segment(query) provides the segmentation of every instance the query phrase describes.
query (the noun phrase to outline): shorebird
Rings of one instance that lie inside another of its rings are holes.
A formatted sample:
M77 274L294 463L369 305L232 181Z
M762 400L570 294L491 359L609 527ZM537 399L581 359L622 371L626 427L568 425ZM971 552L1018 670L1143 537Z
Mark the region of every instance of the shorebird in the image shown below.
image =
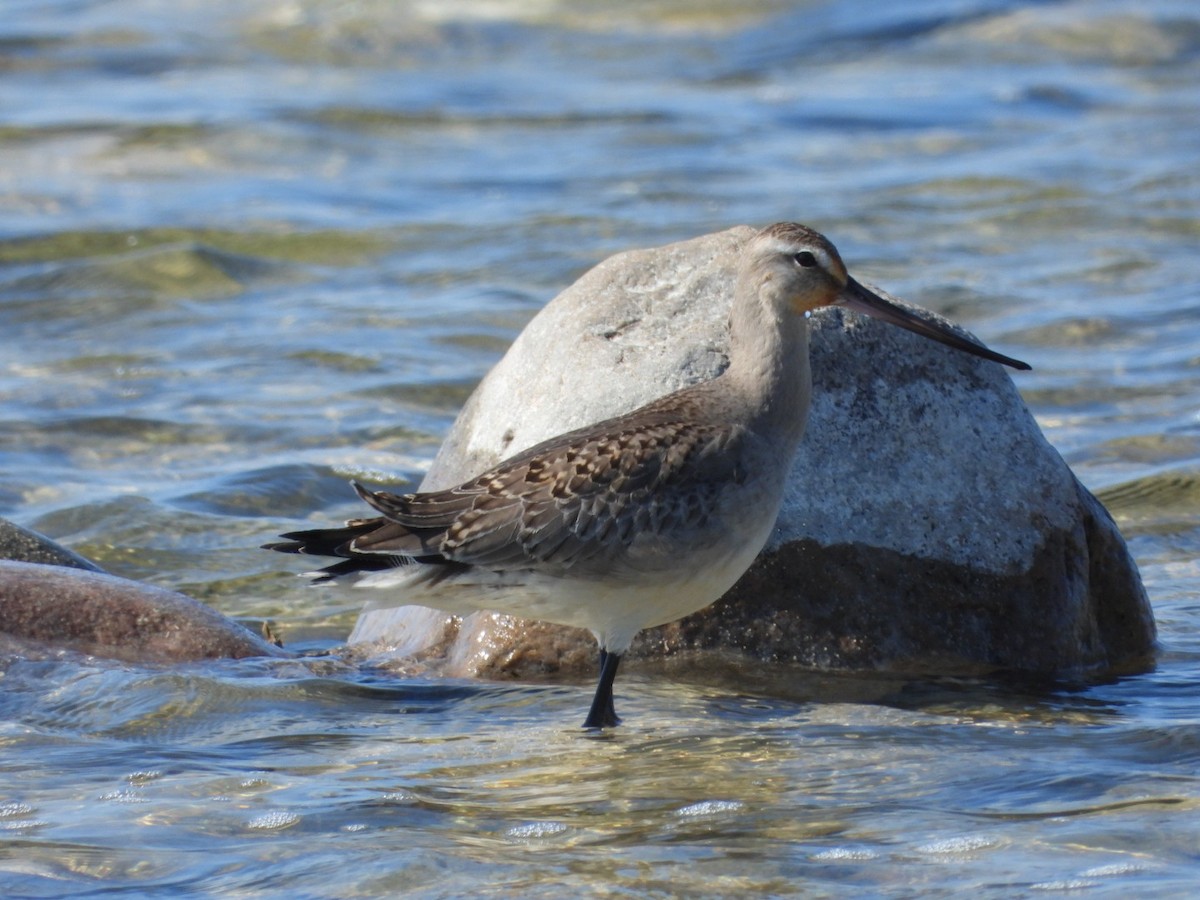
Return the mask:
M322 581L357 574L356 586L378 593L367 609L416 604L460 614L489 610L589 629L600 647L600 676L584 728L615 727L613 684L621 658L640 629L667 623L708 606L732 587L762 549L774 525L792 459L804 429L811 392L806 313L835 304L871 315L982 358L1023 370L1030 367L885 300L850 277L834 245L818 232L800 224L778 223L755 234L742 251L731 310L728 367L716 378L675 391L627 414L550 438L452 489L399 495L352 486L377 515L348 521L344 527L288 533L267 549L341 558L315 575Z

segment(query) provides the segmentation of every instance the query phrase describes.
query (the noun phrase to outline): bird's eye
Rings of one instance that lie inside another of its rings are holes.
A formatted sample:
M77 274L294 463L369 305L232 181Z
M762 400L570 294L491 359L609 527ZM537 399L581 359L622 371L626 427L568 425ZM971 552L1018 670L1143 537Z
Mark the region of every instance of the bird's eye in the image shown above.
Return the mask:
M794 255L793 259L799 266L807 268L817 266L817 260L813 253L809 251L802 251Z

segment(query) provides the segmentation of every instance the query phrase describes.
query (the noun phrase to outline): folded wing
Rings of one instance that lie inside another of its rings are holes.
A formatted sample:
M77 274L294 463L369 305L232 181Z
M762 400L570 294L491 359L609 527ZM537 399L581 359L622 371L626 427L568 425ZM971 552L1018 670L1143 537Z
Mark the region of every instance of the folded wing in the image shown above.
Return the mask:
M332 576L362 569L379 569L409 562L483 567L499 571L534 569L561 573L585 561L600 562L620 557L639 537L704 526L726 488L743 480L736 443L746 438L740 426L696 423L681 415L645 415L641 421L613 420L610 428L592 426L533 447L464 484L448 490L400 495L354 486L360 497L381 514L378 518L352 520L343 528L293 532L269 549L341 557L347 560L322 571Z

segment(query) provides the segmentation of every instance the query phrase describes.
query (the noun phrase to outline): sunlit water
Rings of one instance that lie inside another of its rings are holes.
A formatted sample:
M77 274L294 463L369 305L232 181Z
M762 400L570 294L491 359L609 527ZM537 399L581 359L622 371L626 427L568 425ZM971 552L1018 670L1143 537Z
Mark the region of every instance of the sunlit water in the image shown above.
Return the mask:
M591 686L406 680L323 657L149 669L64 655L5 661L0 685L0 895L32 898L127 888L145 894L504 896L796 894L806 896L1190 896L1200 878L1200 526L1200 10L1189 0L1142 2L683 3L453 2L2 0L0 21L0 515L47 532L120 574L183 590L238 618L271 620L289 645L315 654L343 640L357 612L299 584L287 559L255 549L282 528L354 515L346 478L417 479L471 388L540 305L590 265L617 249L658 244L738 224L798 218L827 232L859 275L950 316L1036 368L1017 382L1049 438L1116 516L1140 564L1159 622L1162 652L1156 672L1100 685L993 684L748 669L733 659L632 670L619 683L626 726L596 738L576 728Z

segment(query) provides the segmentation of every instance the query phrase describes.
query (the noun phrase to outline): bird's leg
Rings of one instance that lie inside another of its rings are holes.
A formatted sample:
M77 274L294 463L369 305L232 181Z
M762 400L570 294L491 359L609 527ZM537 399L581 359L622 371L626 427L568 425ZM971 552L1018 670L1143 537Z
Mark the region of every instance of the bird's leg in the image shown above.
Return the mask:
M616 671L620 661L620 656L616 654L611 654L606 650L602 650L598 692L605 683L606 672L608 672L605 692L607 700L603 715L608 726L613 727L621 723L615 711L613 689L615 682ZM612 658L611 669L609 671L609 662Z
M620 720L615 713L613 698L613 685L621 655L602 648L600 654L601 668L598 685L587 717L584 723L583 728L598 728L613 727L619 724Z

